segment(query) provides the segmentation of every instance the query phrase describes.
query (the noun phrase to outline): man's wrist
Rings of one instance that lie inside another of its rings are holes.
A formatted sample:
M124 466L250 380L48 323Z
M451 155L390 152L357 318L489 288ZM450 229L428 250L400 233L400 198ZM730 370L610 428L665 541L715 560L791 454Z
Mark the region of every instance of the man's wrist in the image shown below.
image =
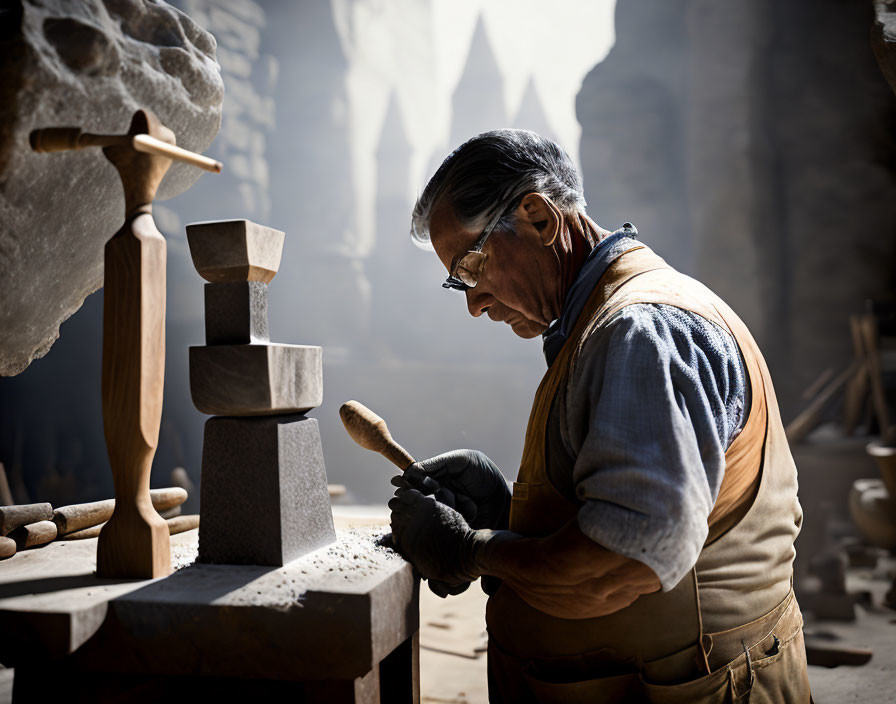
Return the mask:
M480 529L470 531L465 540L463 562L464 568L473 580L483 575L496 575L498 570L497 563L495 556L499 546L510 541L514 541L522 538L518 534L505 530Z

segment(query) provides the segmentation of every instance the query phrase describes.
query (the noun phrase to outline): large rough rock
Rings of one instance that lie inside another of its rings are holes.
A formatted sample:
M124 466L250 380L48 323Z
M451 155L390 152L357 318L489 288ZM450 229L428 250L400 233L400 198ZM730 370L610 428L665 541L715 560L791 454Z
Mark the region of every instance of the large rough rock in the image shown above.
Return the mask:
M85 297L103 285L103 246L123 221L123 196L117 174L98 149L48 154L32 153L28 140L29 131L38 127L71 125L101 133L123 133L137 107L151 109L176 133L179 145L200 153L208 147L220 127L223 86L215 56L215 39L186 15L168 5L141 0L85 0L75 3L64 0L30 0L4 4L0 14L0 277L0 330L0 375L15 375L46 353L59 335L59 325L80 307ZM175 163L159 189L160 200L184 192L202 174L197 168Z

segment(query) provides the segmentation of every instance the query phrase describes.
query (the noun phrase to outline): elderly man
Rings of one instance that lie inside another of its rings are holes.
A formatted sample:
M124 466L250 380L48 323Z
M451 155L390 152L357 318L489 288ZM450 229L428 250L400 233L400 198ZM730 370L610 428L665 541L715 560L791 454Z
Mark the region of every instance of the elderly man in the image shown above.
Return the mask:
M429 182L414 208L412 236L431 245L450 274L443 286L464 292L470 314L506 323L522 338L543 337L548 369L535 395L518 476L511 495L499 470L482 453L460 450L420 462L392 481L398 488L391 502L394 543L439 594L458 593L481 575L488 594L489 689L492 702L809 702L801 613L791 590L793 546L801 521L796 476L767 367L749 331L729 307L703 285L675 271L641 242L630 223L611 233L587 217L580 180L568 156L555 144L527 131L499 130L474 137L450 155Z

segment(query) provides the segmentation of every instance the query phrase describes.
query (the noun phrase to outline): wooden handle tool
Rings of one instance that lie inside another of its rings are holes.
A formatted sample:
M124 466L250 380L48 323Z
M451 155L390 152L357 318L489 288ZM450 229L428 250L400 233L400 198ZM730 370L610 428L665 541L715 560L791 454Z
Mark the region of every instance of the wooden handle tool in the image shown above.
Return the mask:
M50 503L36 503L34 504L27 504L4 506L0 506L0 535L5 535L18 528L27 524L49 520L53 517L53 509Z
M197 514L191 514L173 517L165 521L170 535L181 533L199 527L200 516ZM93 526L61 536L60 540L67 541L94 538L99 536L105 524Z
M15 540L7 537L0 537L0 558L8 558L15 554L17 550L17 546Z
M85 133L76 127L53 127L33 130L29 136L31 147L36 152L49 152L74 150L97 146L101 147L114 146L127 146L137 151L164 157L193 165L210 172L220 173L222 169L221 162L184 149L147 134L123 135L101 135Z
M114 499L105 500L60 507L53 512L52 519L57 526L59 536L89 528L107 522L112 515L116 504ZM187 499L187 491L179 487L173 487L162 489L150 490L150 497L153 507L158 513L180 505Z
M106 445L113 476L116 499L113 512L100 533L97 548L97 574L102 577L153 578L165 576L171 572L169 529L152 505L149 488L151 466L158 442L164 387L166 286L166 242L152 219L152 204L157 190L173 160L185 161L218 172L221 164L176 147L176 135L148 110L136 110L126 135L87 135L77 127L48 128L30 133L30 144L35 151L57 151L99 146L118 172L124 193L125 222L107 242L104 251L104 297L102 363L102 404Z
M415 460L410 454L393 439L384 420L368 408L356 401L351 400L342 405L339 412L343 423L348 433L356 443L367 449L380 453L402 471L406 470Z
M8 538L13 540L16 544L17 550L21 550L32 547L40 546L53 541L57 536L57 527L51 520L44 520L18 527L9 534Z

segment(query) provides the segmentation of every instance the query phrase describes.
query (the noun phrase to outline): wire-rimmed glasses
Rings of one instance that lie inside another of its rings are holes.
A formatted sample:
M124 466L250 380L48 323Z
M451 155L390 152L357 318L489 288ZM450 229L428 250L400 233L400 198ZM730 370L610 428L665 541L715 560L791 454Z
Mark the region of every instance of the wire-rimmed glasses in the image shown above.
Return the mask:
M442 287L461 291L465 291L474 288L482 275L488 255L482 251L484 244L497 225L497 221L490 226L486 228L476 240L470 250L456 264L453 271L443 283Z

